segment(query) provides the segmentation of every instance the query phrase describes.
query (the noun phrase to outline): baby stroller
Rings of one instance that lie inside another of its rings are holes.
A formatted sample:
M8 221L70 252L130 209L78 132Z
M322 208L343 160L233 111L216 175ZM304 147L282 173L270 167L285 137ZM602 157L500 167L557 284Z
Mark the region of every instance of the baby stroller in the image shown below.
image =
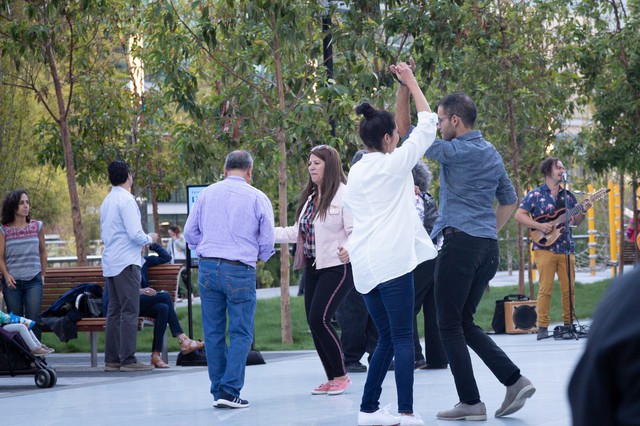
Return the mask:
M57 373L46 361L43 357L33 355L18 333L9 332L0 327L0 375L8 375L13 377L17 375L21 375L34 374L35 384L41 388L50 388L56 385L57 381Z

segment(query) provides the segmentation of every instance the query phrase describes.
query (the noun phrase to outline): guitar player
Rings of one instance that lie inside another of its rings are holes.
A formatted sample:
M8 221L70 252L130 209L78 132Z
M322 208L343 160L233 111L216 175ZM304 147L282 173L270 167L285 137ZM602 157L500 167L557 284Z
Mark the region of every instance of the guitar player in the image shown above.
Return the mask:
M558 158L547 158L540 164L540 170L544 176L545 183L531 191L525 196L515 214L514 219L532 230L537 230L540 235L544 233L545 237L533 241L533 249L535 253L535 261L539 274L539 290L537 303L538 319L537 341L548 336L548 328L550 321L549 314L554 282L556 272L560 281L562 296L563 323L569 326L572 322L569 295L569 278L567 267L566 253L570 253L571 293L573 300L574 292L575 266L574 261L574 243L571 231L565 234L563 225L564 221L564 212L577 208L577 212L570 220L570 224L577 226L583 222L586 216L586 211L592 206L589 200L578 205L576 198L571 191L565 191L562 185L566 168ZM563 218L559 221L554 221L559 217Z

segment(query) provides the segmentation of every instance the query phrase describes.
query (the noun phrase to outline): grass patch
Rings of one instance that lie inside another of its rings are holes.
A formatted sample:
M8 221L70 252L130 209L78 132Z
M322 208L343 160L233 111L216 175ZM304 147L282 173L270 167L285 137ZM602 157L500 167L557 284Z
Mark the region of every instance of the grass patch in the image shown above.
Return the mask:
M281 315L280 298L258 300L255 321L255 349L268 351L287 350L314 350L313 342L305 317L303 297L291 297L291 308L293 344L287 345L281 343ZM594 310L612 280L604 280L591 284L576 283L575 298L576 317L583 319L591 318ZM515 294L519 291L516 285L505 287L493 287L484 296L478 307L475 319L477 324L485 330L490 331L496 301L509 294ZM43 343L61 353L72 352L90 352L88 333L79 333L78 338L62 344L53 333L43 333ZM551 306L551 322L558 322L562 321L561 296L558 283L556 281ZM150 352L153 337L151 327L138 333L138 352ZM203 339L200 305L195 305L193 309L193 320L194 338ZM182 307L177 310L179 318L184 330L188 333L187 318L187 307ZM179 346L176 338L169 338L169 351L179 351ZM98 333L98 348L101 353L104 348L104 333ZM424 336L422 314L421 312L418 322L421 336ZM533 294L537 294L538 288L535 284Z

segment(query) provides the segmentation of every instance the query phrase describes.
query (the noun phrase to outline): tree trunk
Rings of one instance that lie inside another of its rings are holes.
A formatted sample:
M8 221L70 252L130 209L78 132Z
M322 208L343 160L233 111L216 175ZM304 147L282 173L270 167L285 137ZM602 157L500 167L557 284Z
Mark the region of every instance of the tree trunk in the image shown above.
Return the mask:
M510 83L510 78L507 76L507 92L509 96L507 103L512 146L512 156L511 163L513 172L515 175L513 181L518 199L519 203L521 191L519 175L519 151L516 134L516 128L513 100L511 96ZM524 294L524 245L522 236L523 230L522 224L518 223L516 235L519 261L518 290L519 294Z
M513 100L513 94L511 78L511 61L502 61L506 73L505 89L507 97L507 105L509 121L509 126L512 151L511 165L514 176L513 182L519 203L521 194L519 167L519 150L516 132L516 124ZM519 260L519 265L518 288L519 294L524 294L524 246L522 236L523 229L522 225L518 222L516 235ZM501 28L502 49L507 52L509 48L509 43L506 31L506 26L502 25Z
M620 200L620 215L619 219L620 223L619 254L620 253L619 257L620 261L618 266L619 270L619 275L623 275L624 271L624 256L625 234L626 231L624 221L624 198L625 189L624 191L625 180L624 173L620 173L619 176Z
M56 121L59 127L61 140L63 146L66 174L70 199L72 220L74 231L76 247L77 265L82 266L87 265L87 257L85 249L84 232L82 223L81 212L78 194L73 152L70 133L67 118L67 109L62 91L62 86L51 44L50 42L46 47L46 55L55 89L59 118L53 117ZM71 98L71 90L69 95Z
M634 231L635 229L634 235L638 236L638 231L640 228L638 214L638 175L636 171L633 174L632 188L633 198L633 215ZM640 259L640 251L638 247L635 243L635 241L633 241L635 249L636 256L635 257L635 263L637 264Z
M281 311L282 333L282 343L287 344L293 344L291 317L290 294L290 273L288 244L281 244L281 249L280 253L281 259L280 271L281 277ZM280 226L286 226L287 222L287 210L288 206L287 195L287 154L285 129L281 126L277 131L278 150L280 155L280 159L278 163L279 218ZM274 61L275 66L279 108L282 112L286 110L284 87L282 72L280 50L277 29L277 17L272 13L271 21L274 37L273 41Z

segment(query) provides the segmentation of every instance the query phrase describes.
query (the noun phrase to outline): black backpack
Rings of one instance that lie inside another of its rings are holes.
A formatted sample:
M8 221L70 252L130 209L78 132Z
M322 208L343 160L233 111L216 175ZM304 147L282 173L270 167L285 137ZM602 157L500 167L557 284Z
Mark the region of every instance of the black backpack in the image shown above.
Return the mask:
M429 192L423 192L421 196L424 202L424 214L423 225L429 234L432 232L435 223L438 217L438 209L434 199Z

